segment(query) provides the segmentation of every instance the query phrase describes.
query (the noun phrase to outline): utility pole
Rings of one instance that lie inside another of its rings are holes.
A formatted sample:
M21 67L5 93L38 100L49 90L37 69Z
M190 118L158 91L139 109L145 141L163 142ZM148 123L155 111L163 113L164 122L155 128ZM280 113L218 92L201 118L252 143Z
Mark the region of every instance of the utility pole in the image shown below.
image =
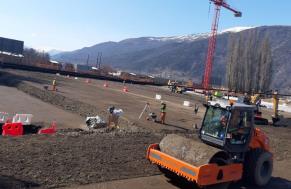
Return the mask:
M99 52L98 52L96 60L96 68L98 68L99 62Z
M99 65L99 69L101 69L102 57L102 52L100 52L100 56Z
M98 52L96 60L96 68L100 69L101 67L102 56L102 52Z
M87 62L87 67L89 67L89 61L90 55L88 53Z

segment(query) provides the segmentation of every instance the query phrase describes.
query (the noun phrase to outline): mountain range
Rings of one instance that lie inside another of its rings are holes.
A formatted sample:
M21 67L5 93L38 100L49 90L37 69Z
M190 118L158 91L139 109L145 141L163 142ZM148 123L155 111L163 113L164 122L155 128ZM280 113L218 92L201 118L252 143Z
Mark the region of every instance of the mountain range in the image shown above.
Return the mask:
M47 51L48 54L53 57L54 56L58 54L65 52L63 51L54 49L50 49L52 50Z
M108 64L118 69L126 71L150 74L182 79L188 79L190 78L196 82L201 82L204 71L205 60L207 51L209 35L208 33L202 33L183 36L165 37L145 37L126 39L119 42L107 42L69 52L61 52L51 57L57 61L68 62L79 64L86 64L89 54L89 64L95 66L97 62L98 53L102 51L102 64ZM235 37L250 30L255 30L258 34L260 41L267 35L270 42L274 64L271 87L286 92L291 92L291 81L288 76L291 71L291 26L262 26L260 27L237 27L220 32L218 35L213 67L213 78L221 83L225 83L226 64L228 47L228 43L230 36Z

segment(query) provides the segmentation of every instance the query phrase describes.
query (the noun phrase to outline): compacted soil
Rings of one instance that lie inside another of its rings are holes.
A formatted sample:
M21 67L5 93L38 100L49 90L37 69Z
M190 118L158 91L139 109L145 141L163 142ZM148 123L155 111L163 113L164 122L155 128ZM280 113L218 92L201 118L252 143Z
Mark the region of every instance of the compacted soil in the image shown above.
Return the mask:
M123 92L123 83L109 82L109 88L103 88L104 81L96 80L86 83L86 79L78 78L78 79L35 72L12 70L0 70L0 93L2 97L0 103L0 110L12 113L34 113L34 121L47 124L52 120L56 120L60 129L56 135L26 135L22 137L0 137L0 188L57 188L61 187L74 188L137 188L141 185L145 188L155 188L157 184L161 189L172 188L189 188L194 186L169 182L163 176L153 176L161 173L145 159L145 152L149 144L160 142L165 134L172 133L193 137L197 137L197 131L193 128L193 124L200 124L205 110L202 104L203 98L193 96L173 94L159 87L127 84L129 92ZM284 127L259 126L269 135L274 156L274 168L273 177L266 189L276 188L281 189L291 188L291 141L290 126ZM111 105L123 109L124 113L119 122L121 128L111 130L107 128L95 131L85 131L84 120L86 116L93 116L100 115L105 121L108 115L107 108ZM144 107L146 102L150 102L151 111L159 113L160 101L154 99L156 94L161 94L163 99L167 104L167 126L145 120L145 114L139 121L138 117ZM49 86L54 77L58 81L58 92L45 90L44 86ZM185 107L181 104L186 100L190 101L192 105L197 104L201 107L197 115L193 114L193 107ZM263 115L268 118L272 115L271 111L263 109ZM243 188L240 186L233 186L233 188ZM284 113L287 117L291 115Z
M162 137L150 133L136 132L130 133L123 131L113 131L101 133L73 131L64 131L54 136L40 135L31 135L13 138L9 137L2 137L0 140L0 174L2 179L7 181L2 183L0 178L0 188L27 188L31 187L50 188L54 188L79 184L84 184L129 178L154 175L159 173L156 167L150 166L145 157L146 148L153 142L158 142Z

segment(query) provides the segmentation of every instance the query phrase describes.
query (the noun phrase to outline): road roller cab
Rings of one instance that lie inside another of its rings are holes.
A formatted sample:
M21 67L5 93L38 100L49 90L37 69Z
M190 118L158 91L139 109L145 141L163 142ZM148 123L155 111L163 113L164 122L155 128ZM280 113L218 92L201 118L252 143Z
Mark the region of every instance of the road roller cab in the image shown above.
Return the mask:
M245 152L248 150L250 141L252 137L251 133L252 133L254 128L253 125L253 117L254 107L249 105L241 104L237 104L230 106L220 106L220 104L213 105L206 105L206 110L205 114L200 131L200 139L204 142L212 146L214 146L223 150L230 153L237 153L237 154Z
M238 103L231 105L220 103L213 104L209 103L210 104L205 105L206 109L205 115L200 129L199 136L201 140L209 145L216 147L225 151L233 155L235 154L235 158L239 157L238 155L243 156L240 158L244 158L244 153L248 151L251 148L260 148L266 151L270 151L269 143L269 139L261 130L254 127L254 114L255 106Z
M161 150L159 144L154 144L149 147L147 153L147 158L153 163L158 165L161 171L168 175L177 175L195 183L199 186L209 188L214 187L227 188L229 183L240 180L244 178L248 182L260 186L267 184L271 177L273 165L273 160L269 145L269 139L260 129L254 128L254 106L242 104L227 105L215 104L206 104L206 112L200 129L199 136L200 140L204 143L206 147L219 149L217 153L207 156L208 162L202 165L195 165L188 163ZM177 149L186 147L184 146L170 146Z

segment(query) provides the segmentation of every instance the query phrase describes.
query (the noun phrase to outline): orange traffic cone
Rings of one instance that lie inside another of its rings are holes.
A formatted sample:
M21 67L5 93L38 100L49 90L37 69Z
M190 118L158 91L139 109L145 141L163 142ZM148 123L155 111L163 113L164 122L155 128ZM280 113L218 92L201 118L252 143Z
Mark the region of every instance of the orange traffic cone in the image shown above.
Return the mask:
M86 83L89 83L87 84L91 83L91 80L90 79L86 79Z
M123 92L128 92L128 89L125 85L123 88Z

